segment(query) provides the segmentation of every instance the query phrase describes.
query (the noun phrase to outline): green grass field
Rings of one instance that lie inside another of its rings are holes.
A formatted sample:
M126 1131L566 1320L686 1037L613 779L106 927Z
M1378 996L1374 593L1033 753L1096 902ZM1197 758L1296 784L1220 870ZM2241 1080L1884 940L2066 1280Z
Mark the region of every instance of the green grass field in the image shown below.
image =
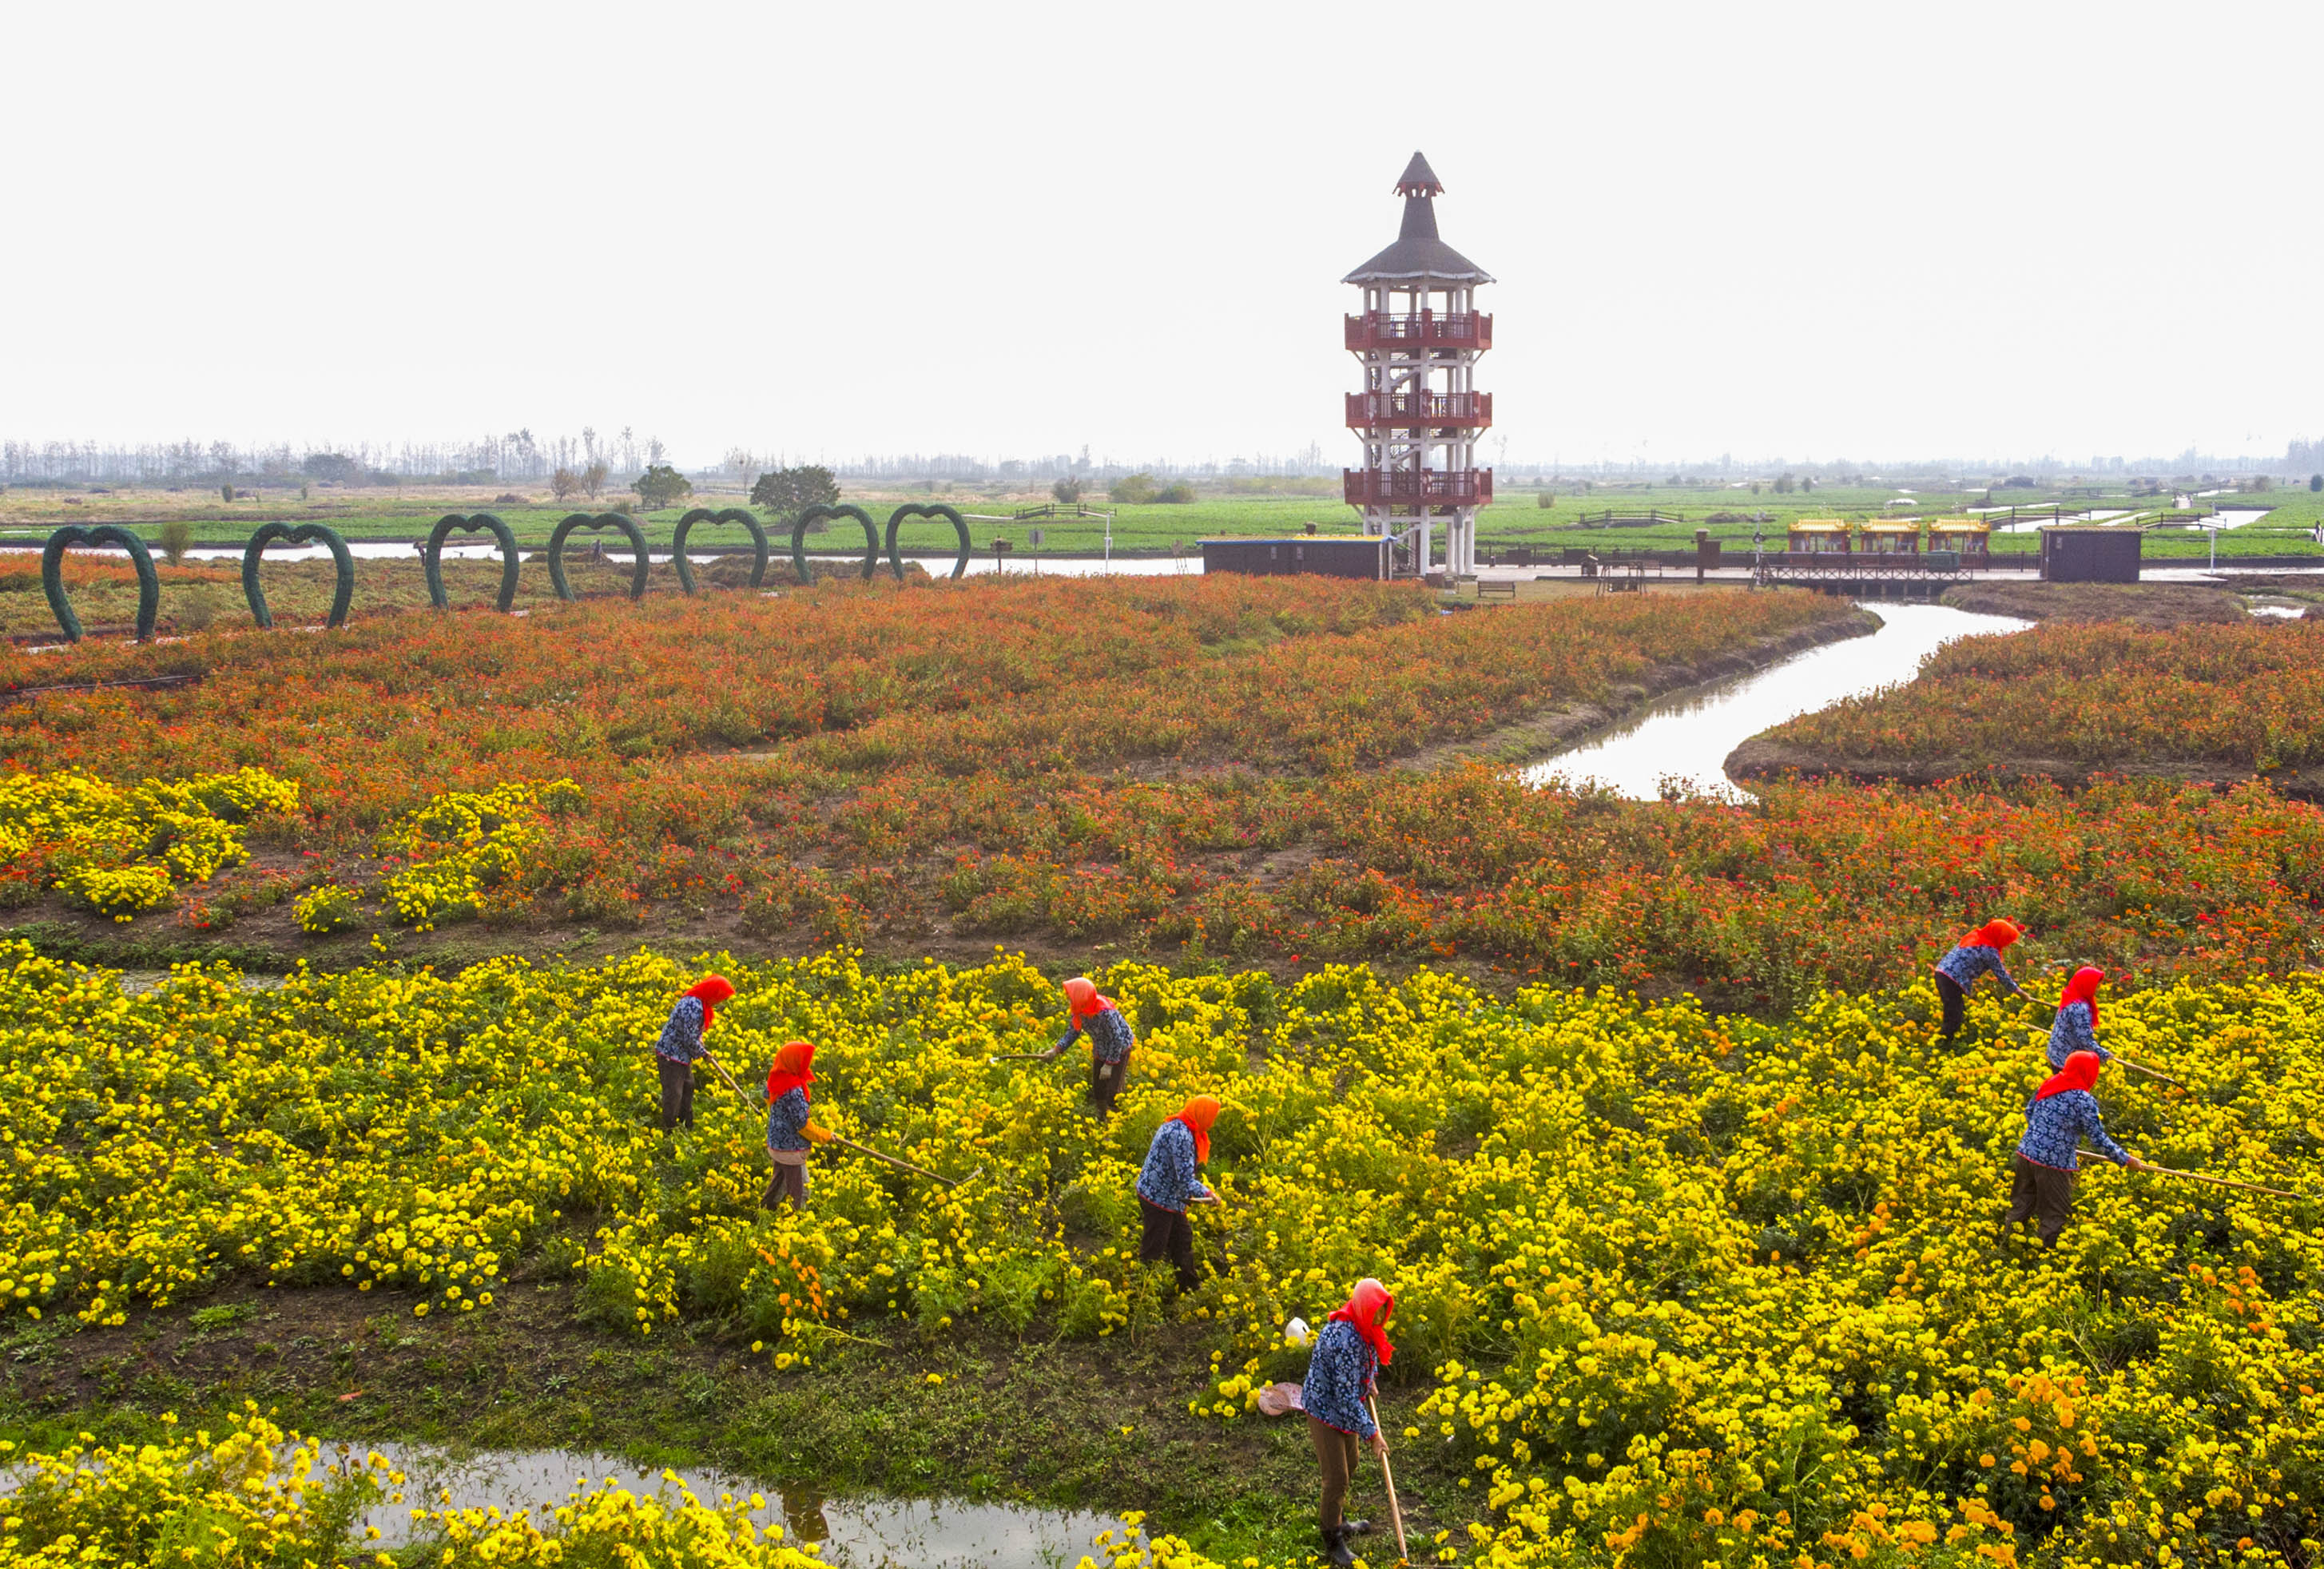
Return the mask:
M229 504L197 493L117 490L106 495L21 490L0 494L0 543L38 544L60 522L127 521L154 541L165 519L181 516L192 523L198 545L239 545L265 519L318 519L357 539L419 539L446 512L492 512L511 525L521 545L542 547L558 521L573 511L605 511L618 497L560 504L542 496L517 504L498 503L493 486L403 491L318 491L303 501L292 491ZM1866 518L1885 514L1895 487L1832 487L1784 494L1725 485L1594 486L1585 490L1507 485L1480 521L1484 544L1675 549L1692 545L1696 528L1706 528L1732 555L1749 549L1757 513L1768 545L1779 549L1787 523L1799 517ZM1180 545L1191 555L1204 537L1298 533L1312 523L1319 533L1354 533L1359 517L1329 481L1275 482L1272 494L1205 492L1191 503L1118 507L1111 529L1115 554L1163 557ZM890 512L903 503L945 503L969 515L972 541L981 555L1003 538L1019 558L1031 552L1030 530L1043 531L1042 554L1096 555L1105 548L1107 526L1100 520L1015 521L1010 513L1047 502L1046 493L939 485L902 488L844 488L844 500L863 506L883 531ZM2219 535L2218 556L2324 555L2313 534L2324 519L2324 497L2301 489L2215 499L2237 505L2274 507L2267 517ZM2200 531L2149 532L2144 551L2149 558L2208 558L2211 545ZM954 532L942 521L912 520L900 531L902 548L919 554L949 554ZM1987 491L1914 491L1920 515L1956 515L1987 502ZM1677 525L1584 527L1583 515L1616 512L1659 512L1683 519ZM818 554L854 549L858 525L842 519L813 540ZM666 549L682 508L639 514L650 543ZM1992 501L2034 507L2061 498L2057 491L1992 492ZM1995 534L1997 552L2033 552L2037 534ZM2131 497L2064 496L2069 506L2135 507ZM732 526L696 533L705 548L740 542ZM742 504L740 493L705 493L695 502L715 508ZM788 536L770 522L779 553Z

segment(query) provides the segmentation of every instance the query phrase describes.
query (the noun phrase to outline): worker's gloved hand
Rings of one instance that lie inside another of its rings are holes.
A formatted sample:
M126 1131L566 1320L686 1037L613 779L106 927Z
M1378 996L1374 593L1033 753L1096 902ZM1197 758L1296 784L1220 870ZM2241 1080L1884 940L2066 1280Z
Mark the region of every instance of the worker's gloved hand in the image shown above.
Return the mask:
M835 1136L830 1131L810 1121L803 1126L802 1132L810 1141L820 1144L830 1141Z

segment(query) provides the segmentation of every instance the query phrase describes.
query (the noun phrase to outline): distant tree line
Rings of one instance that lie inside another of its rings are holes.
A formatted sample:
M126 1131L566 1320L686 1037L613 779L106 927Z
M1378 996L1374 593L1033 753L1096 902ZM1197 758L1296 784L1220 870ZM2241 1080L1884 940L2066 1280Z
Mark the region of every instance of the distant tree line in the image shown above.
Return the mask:
M1117 479L1110 485L1108 493L1112 502L1119 505L1161 504L1180 504L1191 503L1196 499L1195 487L1182 479L1160 485L1151 473L1141 471Z

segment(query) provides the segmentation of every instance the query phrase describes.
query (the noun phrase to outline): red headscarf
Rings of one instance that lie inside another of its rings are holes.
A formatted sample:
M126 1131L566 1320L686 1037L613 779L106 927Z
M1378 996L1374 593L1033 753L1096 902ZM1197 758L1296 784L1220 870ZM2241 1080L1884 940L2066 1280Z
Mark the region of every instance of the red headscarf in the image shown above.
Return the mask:
M2096 1029L2098 1020L2098 987L2105 978L2105 972L2093 966L2085 965L2077 970L2067 983L2060 999L2059 1007L2076 1001L2086 1003L2090 1009L2092 1028Z
M1078 976L1065 982L1063 988L1071 1008L1071 1015L1076 1020L1092 1016L1101 1011L1117 1007L1114 1000L1100 995L1093 981Z
M777 1053L767 1079L767 1097L770 1104L795 1087L800 1089L804 1097L811 1101L811 1091L806 1087L816 1078L810 1068L815 1048L807 1042L793 1039L781 1047Z
M1376 1278L1367 1278L1358 1282L1348 1303L1330 1315L1329 1321L1351 1323L1370 1345L1382 1368L1390 1364L1394 1350L1385 1334L1384 1323L1394 1311L1394 1298Z
M1221 1109L1221 1103L1213 1096L1198 1095L1189 1100L1181 1112L1172 1119L1187 1127L1194 1136L1197 1162L1207 1161L1210 1151L1209 1131Z
M2104 1061L2095 1052L2077 1051L2069 1056L2061 1070L2042 1084L2034 1098L2036 1102L2070 1090L2089 1091L2095 1085Z
M2009 920L1995 918L1960 938L1960 946L1982 946L2004 951L2023 935L2020 928Z
M681 995L696 999L702 1003L704 1029L708 1029L715 1021L715 1009L735 996L735 989L728 979L712 973L685 991Z

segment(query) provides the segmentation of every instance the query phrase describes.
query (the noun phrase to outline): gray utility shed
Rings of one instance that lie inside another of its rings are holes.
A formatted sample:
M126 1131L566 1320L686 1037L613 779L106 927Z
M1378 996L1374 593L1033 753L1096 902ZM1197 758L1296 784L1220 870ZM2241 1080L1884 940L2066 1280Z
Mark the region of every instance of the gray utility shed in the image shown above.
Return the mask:
M1256 575L1306 573L1342 577L1384 580L1390 577L1390 540L1384 536L1348 537L1291 536L1280 538L1205 539L1200 541L1205 573L1240 573Z
M2143 531L2135 528L2098 525L2057 525L2042 528L2039 558L2041 578L2053 582L2089 582L2135 583L2140 579Z

